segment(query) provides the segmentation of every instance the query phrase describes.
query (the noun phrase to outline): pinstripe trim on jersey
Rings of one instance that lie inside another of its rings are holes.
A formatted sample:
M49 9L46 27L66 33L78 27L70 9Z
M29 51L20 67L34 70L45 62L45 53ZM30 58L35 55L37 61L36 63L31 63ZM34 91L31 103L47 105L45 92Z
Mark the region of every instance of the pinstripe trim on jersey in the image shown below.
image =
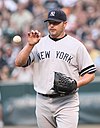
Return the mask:
M32 51L29 56L26 64L22 66L25 67L26 67L30 65L34 60L34 55Z
M29 56L26 64L21 67L26 67L31 64L31 57Z
M93 73L97 70L96 69L95 65L91 65L87 67L80 71L82 72L79 72L79 76L80 74L81 76L87 73L90 73L88 74Z

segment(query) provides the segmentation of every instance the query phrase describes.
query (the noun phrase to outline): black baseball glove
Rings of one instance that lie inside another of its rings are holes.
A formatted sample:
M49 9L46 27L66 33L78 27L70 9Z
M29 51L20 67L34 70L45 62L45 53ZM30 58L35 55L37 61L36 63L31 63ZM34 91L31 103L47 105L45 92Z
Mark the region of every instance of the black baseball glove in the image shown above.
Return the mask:
M64 74L57 72L55 72L54 81L54 88L55 92L62 94L64 94L68 95L76 92L77 87L77 83L76 80L72 79L73 78L68 77Z

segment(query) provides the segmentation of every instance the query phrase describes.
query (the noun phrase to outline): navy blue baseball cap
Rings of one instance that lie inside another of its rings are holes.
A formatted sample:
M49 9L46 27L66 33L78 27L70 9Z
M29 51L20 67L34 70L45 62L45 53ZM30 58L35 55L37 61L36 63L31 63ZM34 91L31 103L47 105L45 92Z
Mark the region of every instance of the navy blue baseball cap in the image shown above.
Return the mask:
M59 22L63 22L67 20L66 14L64 13L65 12L60 9L53 9L55 10L51 10L48 14L48 18L43 22L52 21Z

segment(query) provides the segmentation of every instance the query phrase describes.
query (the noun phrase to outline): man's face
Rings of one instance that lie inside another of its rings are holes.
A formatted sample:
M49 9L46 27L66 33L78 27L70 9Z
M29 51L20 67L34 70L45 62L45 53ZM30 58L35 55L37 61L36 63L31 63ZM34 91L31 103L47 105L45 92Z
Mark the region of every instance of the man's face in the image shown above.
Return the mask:
M61 38L64 34L65 29L66 25L66 22L58 22L52 21L48 21L48 29L49 33L52 38Z

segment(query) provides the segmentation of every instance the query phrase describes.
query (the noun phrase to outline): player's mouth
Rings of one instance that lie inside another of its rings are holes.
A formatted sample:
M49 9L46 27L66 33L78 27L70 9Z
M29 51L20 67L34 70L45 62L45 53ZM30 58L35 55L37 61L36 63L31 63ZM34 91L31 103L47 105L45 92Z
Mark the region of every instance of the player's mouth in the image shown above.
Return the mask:
M56 31L56 29L50 29L51 33L52 32Z

